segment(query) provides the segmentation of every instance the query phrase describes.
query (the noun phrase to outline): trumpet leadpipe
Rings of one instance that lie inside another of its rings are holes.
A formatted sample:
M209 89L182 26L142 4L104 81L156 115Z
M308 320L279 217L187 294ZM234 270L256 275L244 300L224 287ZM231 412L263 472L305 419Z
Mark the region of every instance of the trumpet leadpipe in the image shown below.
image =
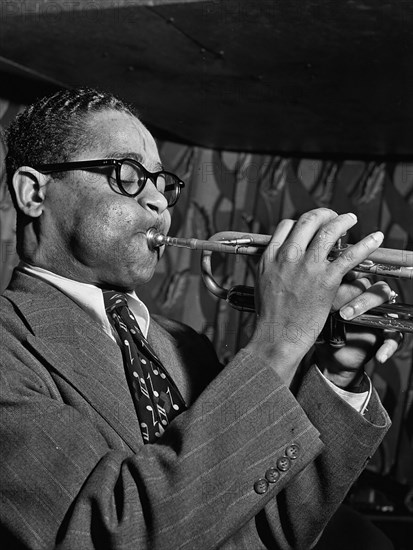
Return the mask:
M164 246L171 246L195 250L235 254L253 255L257 254L261 254L270 241L271 237L266 235L254 234L246 234L244 237L241 233L235 232L226 232L218 233L208 240L192 238L182 238L167 236L158 232L155 228L150 228L147 232L148 248L155 249ZM235 235L232 239L231 235Z

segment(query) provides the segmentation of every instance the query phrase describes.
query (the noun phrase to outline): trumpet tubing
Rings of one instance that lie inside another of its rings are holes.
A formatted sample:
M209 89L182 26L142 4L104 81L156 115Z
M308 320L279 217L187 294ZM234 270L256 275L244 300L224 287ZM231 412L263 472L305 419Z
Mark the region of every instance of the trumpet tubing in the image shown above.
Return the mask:
M254 311L254 288L243 285L236 285L228 289L220 286L212 276L211 256L214 251L223 254L261 255L272 239L270 235L234 232L230 231L217 233L207 240L171 237L160 233L154 228L150 228L147 233L148 247L154 249L164 246L172 246L202 251L201 266L201 273L207 289L216 296L227 301L232 307L244 311ZM413 279L413 251L384 248L380 247L353 270L355 271L387 277L406 279ZM413 332L413 308L410 304L385 304L366 313L350 321L341 320L347 323L404 332ZM336 243L329 255L329 259L333 260L345 251L349 247Z

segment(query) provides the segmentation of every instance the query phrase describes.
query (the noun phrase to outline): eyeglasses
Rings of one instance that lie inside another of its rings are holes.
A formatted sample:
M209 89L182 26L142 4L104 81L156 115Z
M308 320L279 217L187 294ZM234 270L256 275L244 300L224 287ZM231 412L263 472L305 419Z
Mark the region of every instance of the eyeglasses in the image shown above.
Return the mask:
M163 170L155 172L150 172L140 163L132 159L103 159L99 160L92 160L61 163L45 164L39 164L32 167L44 174L75 170L81 170L91 168L115 167L115 178L110 177L109 182L111 187L116 193L131 197L135 197L141 193L149 179L153 182L158 191L164 195L167 201L168 207L175 205L185 184L179 177L172 173Z

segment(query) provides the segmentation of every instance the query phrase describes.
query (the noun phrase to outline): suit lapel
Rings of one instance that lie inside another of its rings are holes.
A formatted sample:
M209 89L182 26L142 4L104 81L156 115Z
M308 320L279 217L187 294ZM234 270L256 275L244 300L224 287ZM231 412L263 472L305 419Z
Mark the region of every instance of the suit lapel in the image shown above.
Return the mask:
M148 339L164 366L176 384L187 406L191 405L222 368L213 348L207 338L201 336L189 327L178 322L159 316L152 316L148 335Z
M134 452L143 443L137 417L124 373L122 357L118 346L101 329L93 319L67 296L51 285L41 280L18 271L9 288L14 292L6 291L4 295L13 302L22 313L34 333L28 336L28 342L42 359L47 362L49 370L57 373L76 389L84 398L112 427Z

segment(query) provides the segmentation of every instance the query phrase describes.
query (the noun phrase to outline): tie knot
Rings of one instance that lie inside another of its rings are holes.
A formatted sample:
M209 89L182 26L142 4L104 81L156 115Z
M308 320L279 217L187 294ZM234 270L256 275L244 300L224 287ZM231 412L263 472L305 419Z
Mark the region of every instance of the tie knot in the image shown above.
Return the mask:
M122 307L127 306L127 299L126 294L112 290L103 290L102 292L103 294L105 309L107 313L111 312L118 308Z

